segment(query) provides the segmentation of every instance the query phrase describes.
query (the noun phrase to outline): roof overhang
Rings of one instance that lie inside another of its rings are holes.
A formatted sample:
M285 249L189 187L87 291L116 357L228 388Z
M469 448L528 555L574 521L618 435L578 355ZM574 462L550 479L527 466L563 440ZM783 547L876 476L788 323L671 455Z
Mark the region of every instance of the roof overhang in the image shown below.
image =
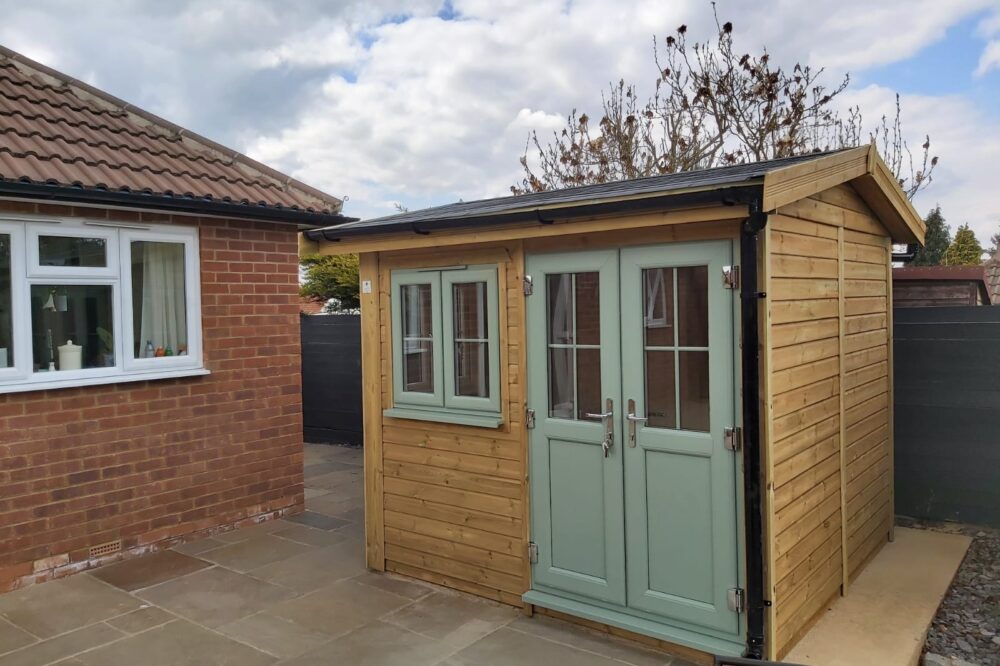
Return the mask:
M764 211L771 212L783 206L844 183L850 183L872 210L889 232L893 241L901 244L924 243L926 229L923 221L900 187L896 178L881 159L874 144L818 158L814 160L777 169L766 174L764 180Z
M111 208L158 211L175 214L217 217L279 223L295 225L299 230L306 230L351 222L358 219L337 214L323 213L290 208L180 196L168 196L135 192L114 191L101 189L0 180L0 198L17 200Z

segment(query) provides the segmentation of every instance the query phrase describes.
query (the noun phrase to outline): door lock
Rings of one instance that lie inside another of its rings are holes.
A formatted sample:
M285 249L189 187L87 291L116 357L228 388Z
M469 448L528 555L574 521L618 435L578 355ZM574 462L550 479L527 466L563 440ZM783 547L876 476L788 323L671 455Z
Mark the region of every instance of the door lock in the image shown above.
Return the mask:
M601 419L604 425L605 431L602 447L605 458L609 457L610 451L614 442L614 421L613 400L610 398L606 398L605 411L601 413L586 413L585 417L591 419Z
M626 415L628 434L629 447L633 449L636 445L636 423L644 423L648 420L647 417L640 417L635 414L635 399L628 399L628 411Z

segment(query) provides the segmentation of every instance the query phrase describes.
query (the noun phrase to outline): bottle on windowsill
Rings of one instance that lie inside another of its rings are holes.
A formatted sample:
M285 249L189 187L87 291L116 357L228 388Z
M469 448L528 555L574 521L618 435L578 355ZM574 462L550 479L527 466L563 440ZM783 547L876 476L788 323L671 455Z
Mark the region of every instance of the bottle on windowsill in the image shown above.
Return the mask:
M150 358L154 357L155 353L155 349L151 341L152 340L147 340L143 355L143 358Z

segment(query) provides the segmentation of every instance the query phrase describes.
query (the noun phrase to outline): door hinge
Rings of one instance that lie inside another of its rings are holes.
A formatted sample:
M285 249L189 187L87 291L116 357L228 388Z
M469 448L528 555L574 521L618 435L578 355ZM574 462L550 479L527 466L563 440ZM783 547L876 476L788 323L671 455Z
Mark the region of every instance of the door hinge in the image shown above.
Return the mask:
M527 429L534 429L536 423L535 410L527 407L526 411L526 415L525 424Z
M525 296L529 296L533 294L533 279L531 275L525 275L523 279L523 292Z
M741 588L732 588L727 591L727 604L730 611L738 613L741 613L745 612L745 590Z
M722 277L723 281L723 285L725 288L735 290L740 288L740 267L733 265L723 266L723 273Z
M538 545L534 542L529 542L528 547L528 556L530 564L536 564L538 561Z
M740 450L742 445L742 429L738 427L726 427L724 430L724 444L726 449L730 451L736 452Z

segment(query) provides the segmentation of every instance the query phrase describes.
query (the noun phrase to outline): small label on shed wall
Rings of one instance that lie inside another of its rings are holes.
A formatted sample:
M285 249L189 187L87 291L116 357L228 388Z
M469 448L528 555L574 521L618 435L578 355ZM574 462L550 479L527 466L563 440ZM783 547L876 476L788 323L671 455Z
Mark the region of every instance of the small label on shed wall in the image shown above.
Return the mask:
M362 293L372 293L372 284L370 280L363 280L361 285L361 289Z

